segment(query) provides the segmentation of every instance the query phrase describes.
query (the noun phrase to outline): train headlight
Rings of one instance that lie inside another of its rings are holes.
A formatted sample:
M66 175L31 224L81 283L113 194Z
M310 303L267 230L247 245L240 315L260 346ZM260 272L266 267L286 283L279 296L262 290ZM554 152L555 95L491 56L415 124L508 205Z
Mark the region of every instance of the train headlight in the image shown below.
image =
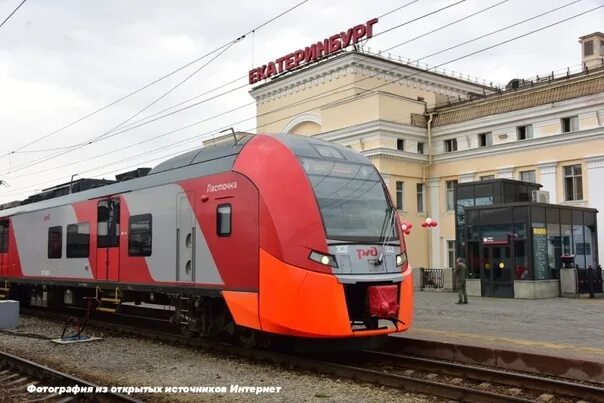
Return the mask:
M321 264L337 268L338 266L336 261L335 256L314 251L311 251L310 256L309 254L309 259Z
M396 256L396 265L399 266L403 265L407 260L407 257L406 252L403 252L397 255Z

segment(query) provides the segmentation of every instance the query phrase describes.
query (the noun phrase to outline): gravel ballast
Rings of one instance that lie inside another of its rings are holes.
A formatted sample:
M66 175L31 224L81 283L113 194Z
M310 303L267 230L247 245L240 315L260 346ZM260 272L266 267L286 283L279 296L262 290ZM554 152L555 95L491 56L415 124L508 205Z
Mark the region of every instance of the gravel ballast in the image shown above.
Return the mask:
M224 388L226 392L215 389L215 393L182 393L186 389L180 389L178 393L155 393L135 396L145 400L162 401L265 401L316 402L352 401L363 402L422 402L439 401L440 399L379 386L357 383L343 379L335 379L328 375L316 374L277 367L189 347L168 345L160 342L113 334L94 329L85 330L85 335L103 337L101 341L60 345L34 336L60 337L63 327L61 322L23 315L20 319L20 326L11 332L22 334L0 333L0 349L21 356L104 386L175 387L209 387ZM231 384L243 387L281 387L279 393L231 392Z

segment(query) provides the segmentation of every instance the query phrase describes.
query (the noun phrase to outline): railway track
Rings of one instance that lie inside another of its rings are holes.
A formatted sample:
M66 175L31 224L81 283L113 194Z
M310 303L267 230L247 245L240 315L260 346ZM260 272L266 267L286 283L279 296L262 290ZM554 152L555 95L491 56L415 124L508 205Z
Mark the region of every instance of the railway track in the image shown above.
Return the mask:
M593 402L604 402L604 387L566 380L532 375L446 361L375 351L363 351L357 353L351 358L340 359L335 357L326 360L337 365L335 374L342 369L350 373L352 368L359 373L363 373L365 378L388 386L401 387L419 392L462 401L493 402L535 402L544 394L552 396L550 402L574 402L578 400Z
M556 378L482 367L460 363L375 351L363 351L354 353L306 354L287 354L255 349L245 349L228 344L205 339L193 338L144 327L119 324L96 320L91 320L87 323L91 326L134 336L180 345L186 345L196 347L287 367L362 381L459 401L476 402L535 402L542 394L551 395L550 403L563 403L581 400L591 402L604 402L604 386L589 384ZM66 315L28 310L23 310L36 315L66 320Z
M101 402L140 402L140 400L119 394L109 392L100 394L96 392L100 386L25 359L5 352L0 352L0 401L5 402L86 402L90 401Z

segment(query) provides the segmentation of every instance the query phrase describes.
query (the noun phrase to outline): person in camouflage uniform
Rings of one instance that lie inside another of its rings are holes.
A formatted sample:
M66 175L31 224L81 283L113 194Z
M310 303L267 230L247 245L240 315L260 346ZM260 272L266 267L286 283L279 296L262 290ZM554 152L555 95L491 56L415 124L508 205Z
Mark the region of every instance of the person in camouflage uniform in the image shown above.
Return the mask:
M456 265L454 270L454 274L457 286L458 292L458 300L457 304L468 304L468 298L466 290L466 286L467 268L463 262L462 258L456 258Z

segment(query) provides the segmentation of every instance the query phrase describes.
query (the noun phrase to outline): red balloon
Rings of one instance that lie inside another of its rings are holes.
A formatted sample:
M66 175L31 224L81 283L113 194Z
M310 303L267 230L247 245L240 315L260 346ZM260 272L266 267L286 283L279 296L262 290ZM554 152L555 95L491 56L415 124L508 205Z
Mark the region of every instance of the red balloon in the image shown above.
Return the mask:
M410 229L414 228L413 227L413 224L409 223L407 228Z
M410 230L406 230L405 233L406 235L410 235L411 231Z
M434 228L435 227L438 225L438 222L434 221L433 220L431 224Z
M425 228L429 225L428 224L424 222L420 225Z

